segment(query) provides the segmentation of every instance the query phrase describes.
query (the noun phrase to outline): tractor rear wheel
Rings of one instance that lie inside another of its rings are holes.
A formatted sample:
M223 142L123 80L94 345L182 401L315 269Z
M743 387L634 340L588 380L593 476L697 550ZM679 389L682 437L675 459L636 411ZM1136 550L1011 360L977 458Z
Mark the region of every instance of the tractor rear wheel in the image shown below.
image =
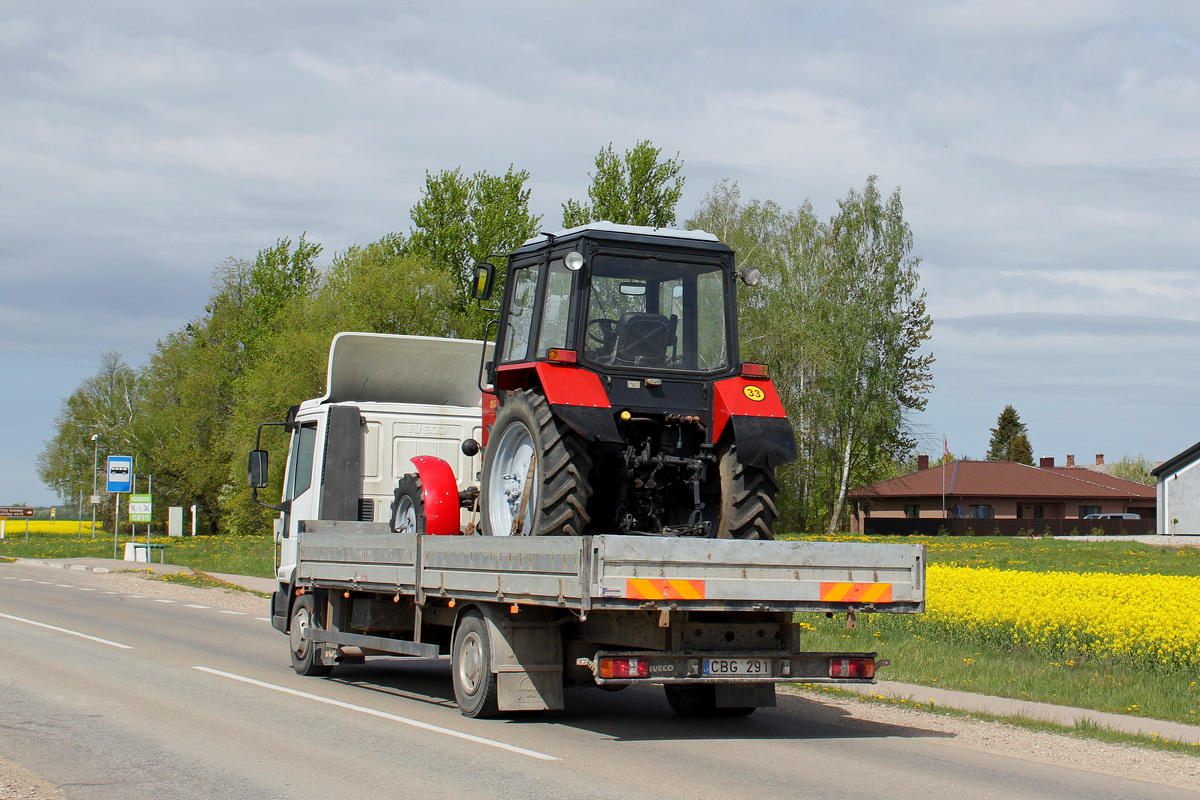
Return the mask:
M718 519L714 520L715 538L756 539L773 540L773 525L778 515L775 500L779 486L774 468L754 466L739 462L736 445L728 443L719 450L718 475L720 494Z
M570 428L555 418L544 396L532 390L517 390L506 397L489 434L483 462L481 486L481 513L486 532L492 535L582 535L590 519L586 509L592 493L588 475L592 463L582 441Z

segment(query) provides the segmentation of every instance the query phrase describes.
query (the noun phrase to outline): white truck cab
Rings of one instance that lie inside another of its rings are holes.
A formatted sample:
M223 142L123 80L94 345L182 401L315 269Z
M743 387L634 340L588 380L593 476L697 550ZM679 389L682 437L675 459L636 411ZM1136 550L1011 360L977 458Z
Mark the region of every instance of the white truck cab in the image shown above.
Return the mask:
M298 522L306 520L389 521L398 480L415 470L411 458L432 455L450 464L462 490L475 484L481 465L479 456L467 456L460 450L463 440L482 438L481 390L478 384L480 360L484 345L481 341L352 332L342 332L334 338L330 353L326 394L301 403L288 418L291 432L280 514L274 529L279 552L277 579L283 585L291 584L298 554ZM463 510L463 527L473 523Z

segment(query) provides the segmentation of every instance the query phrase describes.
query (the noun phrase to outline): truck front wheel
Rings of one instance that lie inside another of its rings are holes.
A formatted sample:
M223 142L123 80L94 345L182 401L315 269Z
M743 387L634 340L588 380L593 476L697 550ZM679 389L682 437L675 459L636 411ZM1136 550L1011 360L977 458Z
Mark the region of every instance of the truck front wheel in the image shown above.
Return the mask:
M310 639L310 631L314 623L314 597L310 594L304 594L297 599L293 606L289 636L292 666L297 673L304 676L321 677L329 675L333 666L325 664L320 654L321 646Z
M592 463L581 440L571 429L555 418L545 397L535 391L519 390L507 396L492 428L484 457L481 486L481 510L487 533L494 535L582 535L590 519L586 509L591 493L588 475Z
M489 719L499 717L496 674L491 671L491 646L486 621L475 611L469 611L464 615L455 632L452 650L452 669L455 698L463 715L472 718Z

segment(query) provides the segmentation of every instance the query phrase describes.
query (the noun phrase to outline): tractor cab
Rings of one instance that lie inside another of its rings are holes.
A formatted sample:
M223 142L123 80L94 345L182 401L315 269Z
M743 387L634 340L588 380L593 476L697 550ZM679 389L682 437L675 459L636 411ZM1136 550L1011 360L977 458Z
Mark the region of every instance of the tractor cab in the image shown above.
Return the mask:
M533 239L510 256L497 340L499 344L493 369L538 361L572 359L597 373L664 373L679 378L690 375L707 379L735 370L737 364L733 252L710 234L599 223ZM482 263L479 286L490 285L493 266Z

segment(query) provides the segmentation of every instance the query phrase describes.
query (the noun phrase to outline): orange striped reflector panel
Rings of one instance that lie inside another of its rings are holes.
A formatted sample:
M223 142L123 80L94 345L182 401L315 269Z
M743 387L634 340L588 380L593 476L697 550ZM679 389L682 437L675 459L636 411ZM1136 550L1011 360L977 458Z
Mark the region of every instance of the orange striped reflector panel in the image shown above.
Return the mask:
M838 602L862 602L867 603L892 601L892 584L882 583L857 583L823 582L820 586L820 597L821 601Z
M703 599L705 595L705 584L704 580L626 579L626 599L663 600L690 600Z

